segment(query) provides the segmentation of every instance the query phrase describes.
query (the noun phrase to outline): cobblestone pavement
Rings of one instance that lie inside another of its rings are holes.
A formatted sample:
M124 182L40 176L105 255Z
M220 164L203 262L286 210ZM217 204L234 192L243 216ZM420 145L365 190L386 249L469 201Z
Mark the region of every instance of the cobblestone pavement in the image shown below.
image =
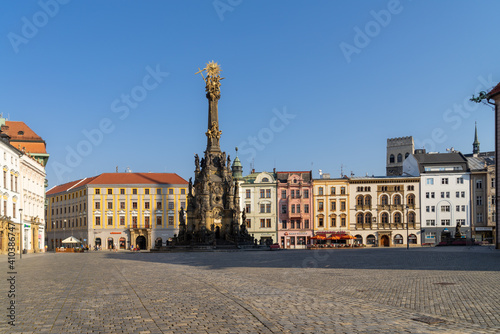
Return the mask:
M16 260L16 324L15 328L7 324L7 256L0 256L3 278L0 282L0 304L3 311L0 333L272 333L498 333L500 329L500 251L482 247L454 247L448 248L320 250L316 251L262 251L167 253L95 252L80 254L28 254ZM420 318L431 323L414 320Z

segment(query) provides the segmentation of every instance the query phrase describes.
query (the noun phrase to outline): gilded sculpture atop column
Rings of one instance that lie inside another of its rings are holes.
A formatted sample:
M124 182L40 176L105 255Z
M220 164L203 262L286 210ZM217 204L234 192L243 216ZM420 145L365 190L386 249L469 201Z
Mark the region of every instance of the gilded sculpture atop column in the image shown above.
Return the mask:
M207 63L205 69L200 69L196 74L200 73L202 76L206 84L206 91L210 96L211 100L218 100L220 97L220 80L225 79L220 77L221 70L220 65L213 61ZM203 76L205 70L207 77Z

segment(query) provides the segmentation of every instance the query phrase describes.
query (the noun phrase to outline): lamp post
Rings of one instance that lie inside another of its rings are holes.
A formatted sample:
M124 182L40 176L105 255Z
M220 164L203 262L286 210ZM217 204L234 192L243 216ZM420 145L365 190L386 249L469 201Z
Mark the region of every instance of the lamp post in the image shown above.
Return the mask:
M52 221L53 238L53 240L52 244L54 252L56 252L55 241L55 223L56 222Z
M408 216L406 217L407 219L406 225L407 235L407 251L409 248L409 218ZM408 211L409 206L407 205L405 205L404 207L406 210L406 214L404 215L407 215Z
M22 259L23 245L23 231L24 227L22 215L23 209L21 208L19 209L20 217L20 252L20 259Z

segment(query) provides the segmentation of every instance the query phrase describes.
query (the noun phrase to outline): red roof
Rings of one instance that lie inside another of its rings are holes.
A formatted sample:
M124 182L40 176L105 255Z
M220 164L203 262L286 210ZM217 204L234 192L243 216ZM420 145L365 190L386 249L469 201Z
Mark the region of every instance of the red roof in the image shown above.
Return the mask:
M50 195L70 190L72 188L80 187L87 184L98 185L115 185L119 184L123 185L132 184L167 184L186 185L189 183L181 177L174 173L104 173L97 176L89 178L74 181L51 188L46 195Z
M500 93L500 83L499 83L488 93L489 97L492 97Z
M39 136L28 126L24 122L18 121L5 121L5 125L2 127L2 131L11 137L11 144L15 147L26 152L35 153L41 153L46 154L46 146L44 140ZM22 144L15 144L20 143Z

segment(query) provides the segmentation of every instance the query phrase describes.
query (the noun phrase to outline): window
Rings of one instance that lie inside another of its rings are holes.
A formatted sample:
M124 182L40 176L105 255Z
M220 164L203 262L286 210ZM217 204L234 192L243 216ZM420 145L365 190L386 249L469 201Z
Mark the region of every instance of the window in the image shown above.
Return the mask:
M308 198L309 196L309 191L310 190L306 189L304 191L303 189L304 198Z
M435 220L426 220L426 225L429 226L435 226Z
M265 190L264 189L260 189L260 198L265 198Z
M125 189L121 188L123 189L120 189L120 194L123 195L125 194Z
M251 190L250 189L246 189L245 194L246 194L246 198L249 199L251 198Z
M294 190L291 190L291 198L295 198L295 194Z
M388 218L388 214L386 213L382 213L381 218L382 225L383 224L387 224L389 222Z
M113 225L113 218L112 216L108 216L107 219L107 225L109 226Z
M442 219L441 222L441 226L450 226L450 219Z
M174 216L168 216L168 225L174 225Z
M168 210L174 210L174 203L173 201L169 201L168 204Z
M407 200L408 205L414 205L415 203L415 196L413 194L409 194L411 195L408 195Z
M149 201L145 201L144 204L144 208L147 210L151 209L150 208L150 202Z
M442 205L441 208L441 212L450 212L450 206L448 205Z
M456 198L459 198L460 197L460 193L458 190L456 193Z
M450 192L446 192L446 198L450 198Z
M456 222L457 226L459 224L462 226L466 225L465 224L465 219L457 219Z
M465 212L465 207L467 206L463 205L461 206L462 210L461 211Z
M283 204L281 207L281 212L282 214L286 214L287 212L287 208L286 204Z
M331 187L331 193L330 191L331 195L335 195L335 187Z
M100 194L100 189L95 189L95 194Z
M297 213L301 213L301 209L300 204L297 204L296 207Z
M399 234L398 234L394 236L394 244L403 244L403 237Z
M269 182L269 179L265 177L262 179L262 182ZM296 181L295 180L295 182L296 182Z
M427 178L426 180L426 184L431 185L435 184L434 183L434 179L432 178Z
M318 203L318 211L323 211L323 203L324 202L320 201Z
M414 186L413 185L409 185L407 188L408 191L414 191Z
M383 195L382 197L381 195L381 205L388 205L388 197L387 195Z
M150 190L151 189L147 188L143 190L145 190L145 195L149 195L150 194Z
M287 228L287 221L286 220L282 220L282 228L285 229Z
M389 163L395 163L395 158L394 154L391 154L389 158Z
M362 206L364 202L364 197L362 196L358 196L357 199L357 205L358 205Z
M246 220L247 228L251 228L251 219L248 219Z
M370 195L366 195L365 198L365 205L367 206L371 206L371 197Z
M332 201L330 202L331 206L331 211L335 211L336 209L336 201Z
M426 192L426 196L425 194L426 198L430 198L430 193L428 192Z
M136 210L137 208L137 202L133 201L135 202L132 202L132 209Z
M307 219L305 220L304 221L304 229L309 229L309 220Z
M161 195L161 188L157 188L156 190L156 194L159 195Z
M107 192L108 196L109 195L113 194L112 189L109 189L108 187Z
M400 152L397 157L397 161L398 163L402 162L403 158L402 160L402 155Z
M336 227L336 217L334 214L332 217L331 215L330 227ZM362 217L362 214L358 215Z
M324 222L323 217L319 217L318 222L318 226L320 227L324 227Z
M309 213L309 204L304 204L304 213Z
M461 197L464 198L465 198L465 191L462 191L461 193Z
M372 220L372 216L371 213L366 213L365 216L365 223L369 225L370 225Z
M401 197L399 195L395 195L397 196L394 196L394 205L401 205Z
M125 224L125 217L124 216L120 216L120 223L119 221L120 226L124 226Z
M265 228L265 219L260 219L260 228Z
M435 193L433 192L431 192L431 198L435 198Z
M319 187L318 190L318 195L323 195L323 187Z
M476 199L476 204L478 205L482 205L482 196L477 196Z
M435 206L431 206L431 212L435 212Z
M251 204L246 204L245 207L245 212L247 213L251 213Z
M341 201L340 204L340 209L341 211L345 211L346 209L346 203L345 201Z
M132 219L132 224L133 226L131 227L136 228L137 228L137 216L133 216Z
M265 213L265 204L260 204L260 213Z
M464 183L464 179L462 177L458 177L460 178L457 178L457 184L463 184Z
M491 187L494 188L495 188L495 178L491 178Z
M341 227L346 227L346 218L345 217L341 217Z
M162 216L156 216L156 224L157 226L162 225Z
M290 223L290 229L295 229L295 220L291 220Z
M460 205L457 205L456 207L456 211L459 212L460 212Z
M415 223L415 214L414 212L410 212L408 215L408 223L413 223L411 224Z
M113 202L107 202L107 206L108 210L112 210L113 208Z
M270 189L266 189L266 198L271 198L271 190Z
M144 217L144 223L146 228L147 228L151 227L149 225L150 221L150 217L149 216L145 216L147 217Z
M426 206L426 212L430 212L430 206Z
M281 193L281 197L282 199L286 199L286 190L282 190ZM247 198L249 198L248 196Z
M345 187L341 187L341 194L344 195L346 194L346 188Z
M442 178L441 180L441 184L444 185L448 184L448 178Z
M174 194L174 190L172 189L168 189L168 194L170 195Z
M399 213L395 213L394 216L394 223L396 224L400 224L401 222L401 214Z
M101 225L101 221L100 218L102 217L95 217L95 224L96 226L100 226Z
M95 210L100 210L100 202L95 202Z
M476 183L476 189L482 189L482 180L477 180Z
M271 204L266 204L266 213L271 213Z
M133 188L135 189L132 189L132 193L133 195L137 195L137 189Z
M266 219L266 226L267 228L271 228L271 219Z
M186 189L185 188L181 188L180 190L180 194L183 195L185 195L186 191Z
M126 202L122 201L120 203L120 209L123 210L125 209L125 203Z
M162 202L161 201L157 201L156 204L156 208L157 210L161 210L162 208Z
M441 198L445 198L445 192L441 192Z

